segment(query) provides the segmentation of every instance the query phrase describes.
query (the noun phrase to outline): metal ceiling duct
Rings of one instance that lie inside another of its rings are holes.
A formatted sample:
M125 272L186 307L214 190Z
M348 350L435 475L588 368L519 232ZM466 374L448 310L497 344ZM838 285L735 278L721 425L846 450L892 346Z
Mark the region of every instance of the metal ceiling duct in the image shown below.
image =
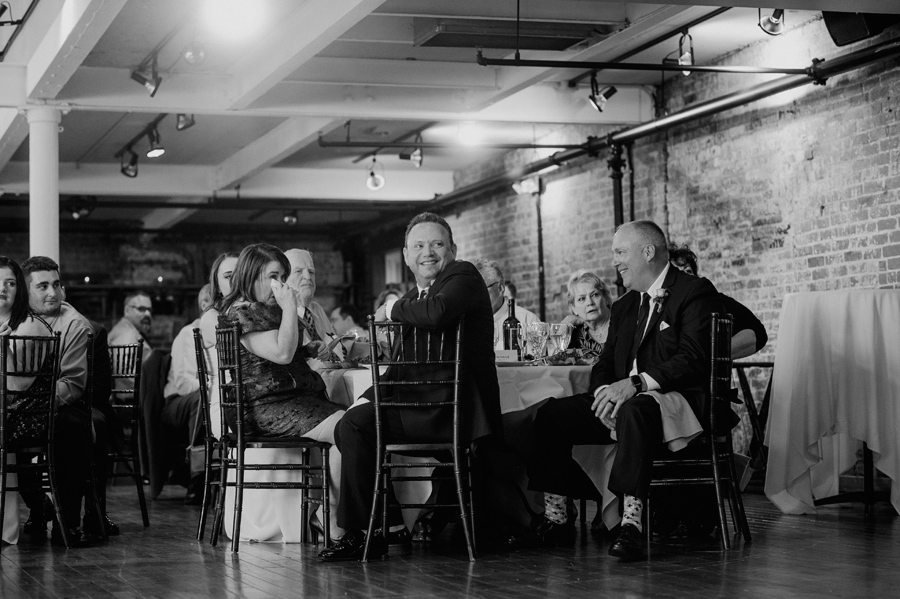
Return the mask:
M564 23L548 21L519 21L511 20L444 19L426 18L413 18L414 45L429 47L451 47L563 51L577 46L587 47L611 35L624 27L622 23Z

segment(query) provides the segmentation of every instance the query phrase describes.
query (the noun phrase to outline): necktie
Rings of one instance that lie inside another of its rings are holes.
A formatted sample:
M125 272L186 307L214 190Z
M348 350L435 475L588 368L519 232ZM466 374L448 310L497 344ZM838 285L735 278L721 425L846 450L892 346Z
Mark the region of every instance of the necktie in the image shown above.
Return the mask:
M310 341L321 341L321 338L318 333L315 326L312 315L311 310L307 310L304 319L305 322L310 335Z
M649 295L645 293L641 293L641 303L638 315L638 319L634 335L633 342L629 364L633 362L636 357L639 347L643 337L649 315L650 309Z
M427 289L422 289L418 298L420 300L425 298L427 294Z

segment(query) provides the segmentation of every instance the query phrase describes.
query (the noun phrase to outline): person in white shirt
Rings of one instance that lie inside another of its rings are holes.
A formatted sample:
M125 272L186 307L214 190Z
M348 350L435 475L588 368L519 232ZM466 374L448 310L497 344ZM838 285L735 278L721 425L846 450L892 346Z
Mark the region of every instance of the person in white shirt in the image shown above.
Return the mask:
M173 447L173 455L182 455L185 447L195 444L193 436L198 434L199 428L196 424L199 416L200 384L198 377L197 362L193 339L193 329L201 326L199 317L181 329L173 341L171 352L171 363L164 391L165 405L162 411L161 421L167 440L167 446ZM198 504L202 497L203 477L199 476L191 479L184 502L189 505ZM208 283L201 288L198 297L198 303L201 314L212 304L211 289Z
M503 329L503 323L508 317L508 306L505 291L506 284L500 266L495 260L477 259L472 262L482 275L488 290L493 311L494 329L494 347L496 351L504 348L502 333ZM521 326L540 321L538 316L517 304L514 313Z

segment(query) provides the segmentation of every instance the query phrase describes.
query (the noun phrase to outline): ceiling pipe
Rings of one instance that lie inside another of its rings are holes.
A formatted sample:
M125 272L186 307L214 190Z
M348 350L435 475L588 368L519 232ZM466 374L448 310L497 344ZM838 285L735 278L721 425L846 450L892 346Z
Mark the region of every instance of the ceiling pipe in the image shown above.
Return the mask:
M381 142L326 141L320 137L318 142L320 147L347 148L411 148L434 149L459 148L465 144L454 143L418 142L413 141ZM478 143L467 147L472 148L509 149L573 149L580 148L584 144L538 144L516 143Z
M678 64L605 62L549 60L515 59L491 59L484 56L482 52L478 50L476 60L479 65L484 66L534 67L547 68L588 69L597 71L604 70L655 71L732 73L737 74L773 74L802 75L806 73L806 69L796 68L741 66L713 65L682 65Z
M269 200L263 199L245 200L225 200L219 199L198 203L145 200L104 200L98 199L94 205L95 209L100 208L127 208L140 209L177 208L200 210L256 210L273 211L277 210L318 211L328 210L349 212L358 211L401 212L417 209L425 209L431 204L427 201L395 201L389 202L366 200L359 201L353 200L340 201L330 200ZM30 201L27 195L21 195L14 198L3 198L0 193L0 207L27 207ZM62 198L59 204L67 206L75 200Z
M610 62L620 62L658 45L675 36L679 35L685 31L705 22L730 10L732 7L720 7L707 14L697 18L683 25L672 31L665 33L618 56L610 60ZM598 70L589 70L573 78L568 81L568 87L573 88L577 87L581 80L585 79L598 72Z
M810 67L802 70L806 75L790 75L690 107L662 118L611 134L604 138L590 138L580 149L566 150L523 166L510 169L503 173L474 183L440 196L431 204L433 208L445 207L465 200L532 174L552 167L561 166L568 161L588 155L595 156L612 145L625 144L636 139L730 109L760 99L810 83L823 84L830 77L871 64L892 59L900 56L900 37L879 44L827 60L814 59Z

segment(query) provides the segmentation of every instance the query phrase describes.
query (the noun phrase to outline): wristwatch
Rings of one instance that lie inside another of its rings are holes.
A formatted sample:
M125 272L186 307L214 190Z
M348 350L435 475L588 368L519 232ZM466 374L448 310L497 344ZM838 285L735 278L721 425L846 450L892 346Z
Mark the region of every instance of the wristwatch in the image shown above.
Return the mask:
M631 375L630 379L636 390L636 393L641 393L643 384L642 378L638 375Z

